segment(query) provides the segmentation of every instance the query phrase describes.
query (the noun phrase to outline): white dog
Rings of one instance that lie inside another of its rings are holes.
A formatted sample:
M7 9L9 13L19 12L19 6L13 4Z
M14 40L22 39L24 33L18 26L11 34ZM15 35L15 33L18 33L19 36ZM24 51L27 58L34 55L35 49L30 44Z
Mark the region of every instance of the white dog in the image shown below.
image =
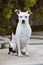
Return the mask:
M15 12L17 13L19 22L18 23L15 35L15 37L13 33L12 35L12 41L10 43L10 51L12 51L12 49L16 51L17 50L18 50L17 53L18 51L18 56L22 56L21 50L22 51L24 51L26 56L29 56L28 49L29 42L32 30L31 32L31 28L29 22L29 18L30 14L31 14L33 13L29 11L25 12L21 12L20 10L16 9ZM10 53L10 52L9 51L9 53Z

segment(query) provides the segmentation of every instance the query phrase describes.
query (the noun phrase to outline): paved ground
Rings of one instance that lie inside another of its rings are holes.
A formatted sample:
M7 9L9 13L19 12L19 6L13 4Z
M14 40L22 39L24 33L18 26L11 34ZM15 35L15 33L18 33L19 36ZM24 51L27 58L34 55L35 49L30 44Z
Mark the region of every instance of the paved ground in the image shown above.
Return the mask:
M30 56L29 54L29 57L26 57L24 54L23 57L20 57L12 55L8 55L8 49L0 49L0 65L30 65L30 64L34 65L38 64L41 65L42 64L43 65L43 40L41 39L31 39L30 42L29 48L28 48ZM38 43L38 44L37 45L37 43ZM41 45L41 43L42 43L42 44Z

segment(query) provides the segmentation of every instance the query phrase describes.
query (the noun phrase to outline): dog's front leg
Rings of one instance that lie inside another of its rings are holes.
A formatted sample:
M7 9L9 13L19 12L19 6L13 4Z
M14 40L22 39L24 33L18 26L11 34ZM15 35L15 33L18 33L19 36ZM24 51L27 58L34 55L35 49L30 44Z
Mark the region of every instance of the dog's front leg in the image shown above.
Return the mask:
M25 55L28 56L29 56L29 50L28 52L29 44L29 39L28 41L25 48Z
M20 45L20 41L18 37L17 42L18 52L18 56L22 57L23 56L21 52Z

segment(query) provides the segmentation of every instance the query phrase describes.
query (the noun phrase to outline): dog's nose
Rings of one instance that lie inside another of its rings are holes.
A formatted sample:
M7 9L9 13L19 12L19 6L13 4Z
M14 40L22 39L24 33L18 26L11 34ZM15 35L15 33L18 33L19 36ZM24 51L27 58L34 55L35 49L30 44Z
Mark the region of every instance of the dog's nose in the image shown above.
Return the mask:
M25 22L25 20L22 20L22 24L26 23Z

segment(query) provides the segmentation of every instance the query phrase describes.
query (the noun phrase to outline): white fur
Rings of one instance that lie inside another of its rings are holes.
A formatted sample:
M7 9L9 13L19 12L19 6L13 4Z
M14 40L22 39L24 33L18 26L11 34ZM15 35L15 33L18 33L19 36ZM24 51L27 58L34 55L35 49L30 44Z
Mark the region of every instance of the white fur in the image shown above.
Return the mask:
M11 43L12 47L14 47L14 50L16 48L16 44L18 49L18 56L22 56L22 54L21 51L24 51L25 52L25 55L29 56L29 53L28 53L28 44L29 44L30 36L31 36L31 28L29 23L29 16L30 16L30 13L28 14L28 11L27 12L22 12L20 10L15 10L16 13L17 13L18 16L18 19L19 19L18 25L17 25L17 29L16 30L15 36L12 34L12 40L14 42L14 45L13 45L13 43ZM25 20L25 24L22 24L22 20ZM22 16L21 18L20 16ZM26 18L27 15L27 18ZM16 40L16 43L15 40ZM19 13L18 13L19 12ZM15 38L16 37L16 38ZM15 45L15 46L14 46Z
M14 48L12 49L15 50L16 50L16 43L15 45L16 41L16 38L14 34L12 32L12 40L10 42L10 47Z

